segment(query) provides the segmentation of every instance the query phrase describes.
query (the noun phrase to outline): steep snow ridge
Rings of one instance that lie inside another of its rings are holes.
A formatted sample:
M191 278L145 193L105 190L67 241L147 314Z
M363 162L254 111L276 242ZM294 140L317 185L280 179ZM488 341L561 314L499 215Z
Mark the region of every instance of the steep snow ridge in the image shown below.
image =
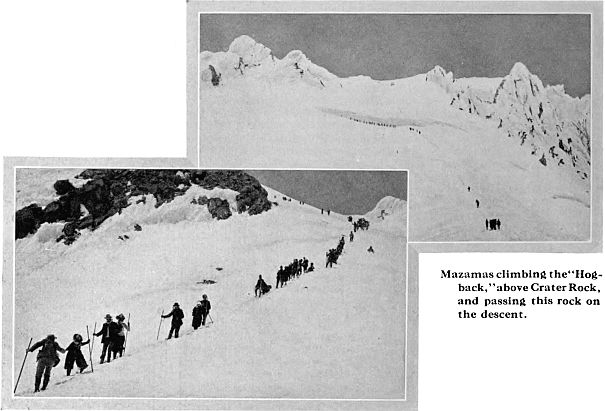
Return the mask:
M144 226L142 231L130 233L130 240L120 241L115 236L121 226L117 220L131 218L123 213L115 216L115 224L85 241L76 241L63 256L33 270L25 267L26 260L42 258L40 254L17 249L15 281L15 317L19 319L15 329L15 347L25 347L31 336L35 341L52 332L64 348L75 332L86 335L86 325L100 327L104 314L131 313L131 326L125 358L98 366L101 346L97 337L93 351L94 373L64 378L63 360L55 369L46 396L69 397L145 397L348 398L402 398L404 385L405 305L405 231L400 226L374 227L357 234L353 243L347 243L335 269L323 269L325 254L351 226L341 214L322 215L315 207L283 200L284 194L268 189L270 199L279 203L268 212L253 216L243 215L222 221L188 221L182 224L158 222ZM304 255L315 264L316 272L308 273L259 299L253 298L253 287L260 273L272 285L278 267ZM156 339L161 311L169 309L177 300L186 314L179 339L166 341L170 320L163 320L159 343ZM191 332L191 309L205 292L213 305L211 327ZM32 354L27 363L16 395L31 395L35 365ZM134 204L140 218L153 211L149 205ZM15 370L18 374L23 351L15 350ZM377 252L372 256L365 251L371 244ZM189 207L184 201L174 209ZM214 280L215 284L204 284L202 280ZM88 362L87 345L82 350ZM316 376L323 375L331 384ZM269 369L277 373L258 372Z
M427 74L389 81L376 81L366 77L345 78L333 83L343 86L317 88L295 79L286 82L270 77L241 76L238 80L203 92L200 96L200 136L207 164L216 167L242 167L241 159L246 159L245 167L313 167L410 169L410 238L416 241L511 241L588 240L590 233L589 123L590 115L590 96L572 100L561 88L544 87L523 65L517 65L509 78L485 78L451 79L445 69L435 69L433 81L427 80ZM485 231L484 219L501 217L501 231ZM449 95L440 83L453 88ZM576 124L586 132L577 131Z
M545 87L540 79L529 71L523 63L516 63L508 75L501 79L495 91L490 91L497 79L486 79L482 81L461 81L450 103L459 109L485 118L497 123L497 127L506 131L508 137L517 139L521 145L525 146L544 166L567 167L581 179L588 180L590 164L589 108L586 103L590 99L588 95L581 99L574 99L565 94L562 86Z
M366 216L373 218L381 218L381 216L400 214L407 214L407 202L403 200L391 196L387 196L382 198L370 212L366 213Z
M172 224L196 222L207 222L213 220L206 205L199 205L190 203L193 199L197 199L202 196L209 198L220 198L228 201L232 212L236 215L237 213L236 197L239 193L233 190L216 188L208 190L196 185L192 185L183 195L177 197L169 203L162 204L159 208L155 208L156 202L155 198L151 195L136 197L130 199L131 206L124 209L122 213L111 217L98 230L130 230L134 224ZM145 203L135 204L145 196Z
M430 71L426 75L426 81L429 81L435 83L444 89L448 93L452 92L454 80L453 79L453 73L451 72L446 73L446 71L441 67L437 65Z
M390 196L386 196L379 201L374 208L374 209L365 214L365 218L367 218L374 227L379 227L383 229L388 227L399 230L403 227L403 230L407 230L407 201Z
M212 67L220 78L220 84L224 84L241 77L251 77L263 80L268 79L290 81L298 79L309 85L316 87L327 87L329 82L339 78L327 70L311 62L302 51L296 50L291 51L281 60L274 57L270 49L247 36L243 35L235 39L231 44L227 52L214 52L204 51L200 53L199 62L201 83L212 86Z
M243 62L249 65L255 65L260 64L271 58L272 54L271 50L263 45L258 43L248 36L242 35L234 40L229 47L228 52L238 56L242 58Z
M26 258L19 262L26 271L38 268L57 258L62 258L70 253L70 250L88 246L79 243L94 244L99 236L104 237L109 236L116 241L120 241L117 237L125 234L132 238L135 234L134 225L139 223L145 231L150 225L163 224L187 225L195 222L210 223L212 218L206 205L191 204L192 200L204 196L211 198L220 198L228 201L233 214L232 218L237 218L237 207L235 199L239 193L231 190L217 188L208 190L194 184L181 196L156 208L156 200L153 195L134 197L130 199L130 205L124 209L120 214L116 214L109 218L97 229L93 232L87 229L82 230L80 238L73 244L68 246L55 240L62 234L64 223L43 224L36 233L25 238L16 240L16 251L22 255L37 256L33 258Z

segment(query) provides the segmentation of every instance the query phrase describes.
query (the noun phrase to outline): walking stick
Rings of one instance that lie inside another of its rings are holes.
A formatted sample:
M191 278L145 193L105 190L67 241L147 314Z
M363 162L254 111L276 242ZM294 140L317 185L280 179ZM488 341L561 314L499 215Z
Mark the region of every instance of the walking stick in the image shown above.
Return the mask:
M212 324L213 324L213 320L209 312L208 315Z
M130 327L129 322L130 324L130 313L128 314L127 327L128 327L127 330L125 337L123 352L124 351L125 354L127 339L128 335L130 331L129 329Z
M88 328L88 324L86 327L87 331L87 338L89 342L89 357L91 368L91 372L94 372L93 368L92 353L92 347L90 343L89 326ZM95 327L96 329L96 325L95 323ZM93 336L94 338L94 335Z
M30 339L21 368L19 373L18 378L15 385L14 392L15 393L24 367L26 360L33 338L30 338Z
M92 356L91 356L94 349L94 339L96 335L95 336L96 330L96 323L97 325L96 321L94 326L93 333L93 337L92 342L90 347L91 365L91 372L94 372L93 367Z
M159 338L159 335L161 327L161 325L163 318L164 310L162 310L162 312L160 322L158 329L157 337L156 338L156 342Z

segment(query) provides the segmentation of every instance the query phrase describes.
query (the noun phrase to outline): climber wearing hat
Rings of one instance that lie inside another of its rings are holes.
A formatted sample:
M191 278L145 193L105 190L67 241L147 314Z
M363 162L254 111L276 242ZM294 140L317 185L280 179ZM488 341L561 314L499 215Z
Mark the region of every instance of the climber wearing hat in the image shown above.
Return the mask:
M126 336L126 332L130 332L130 323L124 323L125 316L121 313L116 316L117 321L118 330L113 348L113 357L115 360L118 353L122 357L124 351L124 347Z
M172 316L171 324L171 328L169 334L168 339L172 338L173 332L176 339L179 335L179 329L183 323L184 313L180 308L178 302L175 302L172 311L168 314L162 316L162 318L167 318Z
M114 345L116 341L116 337L119 331L119 325L112 321L112 317L109 313L105 317L106 321L99 332L94 334L96 336L102 336L101 344L103 344L101 357L100 358L100 363L103 364L105 359L107 353L107 362L110 362L111 358L111 352Z
M74 361L81 373L88 367L88 365L81 351L81 346L89 344L90 340L83 342L83 337L79 334L74 334L73 338L73 342L67 347L67 354L65 360L65 368L69 377L74 365Z
M52 368L58 364L60 360L57 351L65 354L65 350L55 341L55 336L51 334L44 339L36 343L29 348L29 352L32 352L41 347L41 348L37 355L37 367L35 377L35 392L39 392L40 383L42 379L42 375L44 375L44 381L41 389L45 390L49 382Z

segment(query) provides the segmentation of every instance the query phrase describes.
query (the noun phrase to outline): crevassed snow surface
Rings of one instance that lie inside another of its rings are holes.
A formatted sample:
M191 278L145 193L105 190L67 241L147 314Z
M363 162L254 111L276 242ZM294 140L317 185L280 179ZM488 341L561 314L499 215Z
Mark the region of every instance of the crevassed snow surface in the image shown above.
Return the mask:
M347 241L351 225L344 216L334 213L329 216L310 206L281 201L282 195L268 188L270 200L280 203L270 211L256 216L235 214L225 221L212 220L206 207L189 203L192 198L202 195L221 197L233 204L234 191L193 187L182 196L156 209L150 196L145 204L134 204L108 220L95 232L85 232L71 247L54 241L54 226L43 227L38 233L17 241L15 288L15 375L18 371L30 336L36 341L53 332L65 348L74 333L86 334L86 325L100 327L105 314L131 313L132 331L128 337L126 357L99 366L100 340L96 338L93 356L94 372L65 378L63 360L54 370L46 396L68 397L75 396L215 398L398 398L404 397L406 288L405 202L385 201L392 213L380 220L369 214L370 230L357 232L353 243ZM305 255L318 269L257 300L252 290L260 273L274 287L277 268ZM166 341L170 320L163 320L159 342L156 338L162 309L168 311L177 300L186 314L180 338ZM192 333L191 310L204 292L210 297L212 325ZM16 395L32 395L35 354L30 354ZM342 234L347 238L343 254L333 269L323 268L326 250L335 247ZM143 231L133 231L134 223L140 223ZM117 237L125 234L130 238L124 242ZM216 284L202 284L202 280L214 280ZM82 348L88 362L88 345ZM372 244L376 254L365 251Z
M409 169L410 241L567 241L588 240L590 236L590 166L586 140L574 134L574 122L579 118L589 119L590 98L574 99L564 94L561 87L546 87L520 63L504 79L476 78L451 80L453 75L438 67L429 73L391 81L376 81L366 77L325 79L322 84L308 71L294 75L277 61L265 56L241 72L226 64L221 85L215 87L201 78L200 91L200 151L204 164L216 167L288 167ZM218 53L204 53L200 57L200 68L210 61L224 61ZM501 231L485 230L485 220L497 218L502 222ZM523 132L529 133L533 123L536 134L523 140ZM572 151L576 164L564 153L563 149ZM494 94L499 91L498 101L493 104ZM544 153L547 167L539 161ZM505 127L501 127L497 116L501 116Z

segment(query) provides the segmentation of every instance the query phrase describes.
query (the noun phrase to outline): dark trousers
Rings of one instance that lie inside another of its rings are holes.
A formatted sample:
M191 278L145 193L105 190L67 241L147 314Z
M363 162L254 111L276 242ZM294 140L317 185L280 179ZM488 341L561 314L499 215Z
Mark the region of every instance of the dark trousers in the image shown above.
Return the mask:
M168 339L171 339L173 335L173 331L174 333L174 337L177 338L179 337L179 330L181 326L180 324L172 324L169 334Z
M208 313L206 312L207 313L202 313L202 326L205 326L207 315L208 317Z
M118 353L122 358L124 348L125 336L122 336L118 335L117 337L116 335L116 340L113 344L111 348L112 348L113 355L113 359L116 359Z
M65 360L65 368L67 371L67 375L69 375L74 365L74 361L78 368L82 369L88 366L88 365L81 351L79 349L74 353L68 353Z
M45 390L49 382L51 371L55 363L53 359L45 358L40 358L37 363L37 367L35 377L35 391L39 390L40 384L42 379L42 375L44 375L44 381L42 386L42 390Z
M111 358L111 354L113 347L113 342L111 341L107 341L102 343L102 353L100 358L100 362L103 363L105 359L105 355L107 357L106 361L110 363Z

